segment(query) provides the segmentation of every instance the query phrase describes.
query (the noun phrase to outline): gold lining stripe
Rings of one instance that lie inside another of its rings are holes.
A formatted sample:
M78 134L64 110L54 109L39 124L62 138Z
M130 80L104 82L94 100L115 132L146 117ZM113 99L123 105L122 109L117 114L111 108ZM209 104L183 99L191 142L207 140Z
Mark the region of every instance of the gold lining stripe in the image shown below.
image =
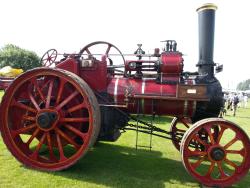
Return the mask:
M114 91L114 103L117 104L117 98L118 90L118 86L119 78L117 78L115 82Z
M146 84L144 79L142 79L142 85L141 90L142 96L145 92L145 84ZM144 99L141 100L141 106L142 112L144 115L144 106L145 108L144 103Z
M195 10L198 12L205 10L217 10L218 7L214 4L210 3L206 3L208 4L205 4Z

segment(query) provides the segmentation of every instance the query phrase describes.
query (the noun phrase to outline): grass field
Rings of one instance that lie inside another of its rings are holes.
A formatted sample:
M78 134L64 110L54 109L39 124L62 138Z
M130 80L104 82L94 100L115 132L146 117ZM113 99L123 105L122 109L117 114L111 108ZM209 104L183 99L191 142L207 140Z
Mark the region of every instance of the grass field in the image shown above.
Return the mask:
M0 138L0 188L11 187L98 187L125 187L123 188L142 187L158 188L167 187L179 188L184 187L201 187L185 170L182 164L180 154L172 145L171 141L156 137L153 137L152 144L152 151L145 149L135 150L135 139L136 133L131 131L126 131L117 142L113 143L104 142L98 143L96 147L91 149L85 157L72 167L66 170L59 172L44 172L28 169L18 162L8 151ZM239 109L236 117L233 117L230 111L225 118L238 124L250 135L250 104L247 109ZM156 117L155 123L169 131L169 124L172 118L164 117ZM250 187L250 172L239 184L232 186L245 188ZM139 145L148 145L150 137L147 135L139 134Z

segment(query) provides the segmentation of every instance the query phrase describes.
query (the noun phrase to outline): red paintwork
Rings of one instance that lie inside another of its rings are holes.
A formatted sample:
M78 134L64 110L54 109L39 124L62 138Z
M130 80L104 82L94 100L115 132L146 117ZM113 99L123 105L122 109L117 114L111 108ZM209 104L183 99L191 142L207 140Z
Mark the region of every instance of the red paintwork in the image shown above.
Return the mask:
M97 59L94 63L94 67L92 68L80 68L80 69L79 73L81 78L86 82L87 82L90 87L94 90L99 92L103 92L106 91L107 87L108 78L107 77L107 63L105 58L102 58L103 61L98 61Z
M79 75L79 61L78 63L75 59L71 58L70 58L66 59L67 60L61 62L57 65L56 66L57 68L61 68L62 69L67 70L76 74L77 75Z
M164 115L181 116L192 116L196 107L196 102L178 99L176 95L177 91L177 84L157 84L155 79L147 79L141 78L139 79L113 76L108 74L106 56L103 56L101 61L97 60L93 60L93 67L81 67L81 63L74 59L70 58L58 64L57 67L59 68L68 70L80 76L94 91L107 93L113 101L110 101L115 105L127 105L126 111L131 113L152 114ZM183 66L182 54L178 52L165 52L160 56L162 63L160 69L165 72L161 76L161 81L179 81ZM124 69L134 71L128 67L129 62L146 63L154 63L157 61L130 60L132 61L126 61ZM151 99L135 98L137 95L164 97L168 97L168 99ZM193 84L193 80L188 80L185 84ZM129 96L125 97L126 92ZM124 101L128 98L128 102Z
M177 85L163 84L158 84L152 79L144 79L122 78L113 78L107 88L107 92L114 100L114 104L121 105L125 105L125 94L127 89L130 95L128 105L128 111L131 113L138 113L138 103L140 106L139 113L148 114L168 115L179 116L192 116L195 109L194 101L186 101L187 106L185 110L185 101L176 99L176 93ZM137 99L133 98L137 95L157 96L162 97L169 97L169 100L164 99L158 100L154 99ZM144 89L142 88L144 84ZM117 88L116 86L117 83Z
M161 56L161 61L160 72L167 74L171 74L178 75L183 71L183 61L182 54L178 52L163 52Z

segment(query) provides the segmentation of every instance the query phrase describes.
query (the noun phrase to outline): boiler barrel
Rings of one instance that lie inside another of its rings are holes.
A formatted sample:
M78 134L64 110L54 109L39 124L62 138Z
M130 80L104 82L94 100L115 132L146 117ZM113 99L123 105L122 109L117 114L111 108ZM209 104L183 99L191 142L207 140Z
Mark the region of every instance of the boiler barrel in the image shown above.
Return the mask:
M191 117L196 109L196 101L188 100L181 100L177 99L177 85L165 84L156 84L155 80L149 79L139 79L117 78L113 78L110 83L108 87L108 94L113 100L114 105L126 105L127 100L127 109L129 113L149 114L150 115L154 114L159 115L184 116ZM189 84L194 83L191 80Z

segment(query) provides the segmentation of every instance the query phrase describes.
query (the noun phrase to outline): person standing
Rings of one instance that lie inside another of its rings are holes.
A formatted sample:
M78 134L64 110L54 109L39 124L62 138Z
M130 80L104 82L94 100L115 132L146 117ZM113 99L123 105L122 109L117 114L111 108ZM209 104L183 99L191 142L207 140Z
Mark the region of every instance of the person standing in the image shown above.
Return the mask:
M243 98L244 97L243 92L241 92L238 94L239 102L238 107L243 108L244 104L242 103L244 103Z
M233 116L236 116L236 112L239 101L239 96L238 98L237 93L235 93L233 97L232 106L233 104Z
M244 108L247 108L248 101L248 97L246 93L243 98L244 104Z

